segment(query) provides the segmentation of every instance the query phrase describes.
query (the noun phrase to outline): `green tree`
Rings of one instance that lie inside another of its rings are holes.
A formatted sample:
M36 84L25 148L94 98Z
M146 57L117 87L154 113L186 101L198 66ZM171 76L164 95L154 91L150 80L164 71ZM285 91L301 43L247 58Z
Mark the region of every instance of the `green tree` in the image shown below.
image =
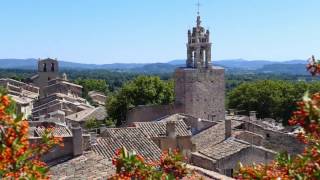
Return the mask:
M75 83L80 85L83 86L84 94L86 94L90 91L96 91L101 92L107 94L108 90L108 86L105 80L95 79L77 79L75 82Z
M317 91L320 87L320 82L310 82L312 83L304 82L278 81L279 80L262 80L264 81L259 81L244 83L229 92L227 97L228 101L228 108L231 108L239 110L243 110L246 112L252 111L257 111L258 117L263 118L271 117L281 122L286 125L287 121L290 117L292 112L295 110L296 104L295 102L300 100L302 96L307 88L312 93Z
M97 104L93 102L90 96L88 96L88 92L92 91L96 91L104 93L106 95L107 95L109 91L108 87L109 89L108 85L105 80L97 79L78 79L74 81L76 82L75 83L80 85L83 86L83 97L91 104L95 106L97 105Z
M166 81L161 80L158 76L139 76L138 77L124 84L125 85L113 94L114 95L109 96L106 106L109 117L115 121L119 125L126 120L126 114L129 109L135 107L139 105L167 104L171 103L174 99L173 82L172 80Z

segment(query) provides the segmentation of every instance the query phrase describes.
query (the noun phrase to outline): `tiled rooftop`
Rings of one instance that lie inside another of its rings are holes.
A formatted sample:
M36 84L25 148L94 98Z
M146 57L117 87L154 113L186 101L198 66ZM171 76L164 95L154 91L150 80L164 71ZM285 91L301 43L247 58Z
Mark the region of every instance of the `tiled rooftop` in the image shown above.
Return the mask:
M123 147L130 151L135 151L149 161L159 159L161 152L159 148L151 139L147 138L139 128L109 128L103 133L103 137L97 139L97 142L94 144L92 146L93 151L105 157L106 158L111 159L114 155L115 151L120 148Z
M170 115L163 117L157 120L160 121L164 122L167 121L178 121L183 119L187 117L185 115L179 114L178 113L176 114Z
M90 179L90 180L97 179L105 179L109 177L115 173L115 169L110 161L92 152L88 152L81 156L72 159L63 163L61 163L55 166L51 167L49 172L51 176L51 179L56 180L69 180Z
M157 121L155 122L139 122L133 123L137 126L135 127L139 127L147 136L148 137L156 137L165 136L166 134L166 125L167 121ZM191 136L192 134L190 129L185 123L183 120L177 120L175 125L176 133L177 136Z
M241 151L241 150L249 147L249 145L244 143L239 142L231 139L228 139L224 141L215 145L210 146L203 150L200 150L200 153L205 155L216 160L222 159L236 153Z
M105 108L106 107L96 107L98 108L90 109L86 109L76 113L70 115L65 118L74 121L80 122L81 121L86 121L91 119L104 120L107 114Z
M72 132L66 127L54 127L53 130L53 135L59 137L68 137L72 136ZM44 133L46 128L44 127L33 127L33 128L29 130L32 130L33 129L35 133L36 136L41 137ZM33 132L28 132L31 133Z
M199 149L203 149L213 145L217 144L221 142L225 139L225 123L226 122L222 121L217 124L199 133L192 137L192 142L196 144L196 148ZM234 128L242 124L242 122L238 121L232 120L232 128Z

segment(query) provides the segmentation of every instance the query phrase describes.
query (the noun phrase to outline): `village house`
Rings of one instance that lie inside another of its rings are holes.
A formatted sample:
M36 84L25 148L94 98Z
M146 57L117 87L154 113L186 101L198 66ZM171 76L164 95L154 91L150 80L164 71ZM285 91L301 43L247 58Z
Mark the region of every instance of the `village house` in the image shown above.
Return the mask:
M32 113L33 105L33 104L39 97L39 88L35 86L28 84L12 79L7 78L3 78L1 79L0 80L0 85L8 91L8 95L16 102L17 114L22 114L24 119L29 119Z

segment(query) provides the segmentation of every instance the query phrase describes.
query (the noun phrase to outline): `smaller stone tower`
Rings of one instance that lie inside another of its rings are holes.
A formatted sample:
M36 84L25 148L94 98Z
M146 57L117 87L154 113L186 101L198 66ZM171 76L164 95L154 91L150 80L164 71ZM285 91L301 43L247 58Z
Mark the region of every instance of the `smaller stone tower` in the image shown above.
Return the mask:
M32 79L33 83L34 84L40 88L40 96L44 95L42 91L44 87L48 86L48 82L51 80L53 80L59 78L59 65L57 59L54 59L48 58L46 59L39 59L38 62L38 72L37 76L35 76L33 80Z

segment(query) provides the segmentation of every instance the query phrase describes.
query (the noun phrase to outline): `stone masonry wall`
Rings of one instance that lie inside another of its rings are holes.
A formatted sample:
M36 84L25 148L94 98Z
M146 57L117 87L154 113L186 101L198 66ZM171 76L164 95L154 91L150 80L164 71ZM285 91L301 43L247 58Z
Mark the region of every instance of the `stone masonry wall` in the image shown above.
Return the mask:
M195 166L210 170L215 171L216 171L216 160L209 158L208 157L201 154L197 152L195 152L191 154L191 161L192 165L196 165Z
M73 156L73 149L72 140L72 136L68 137L64 137L63 140L64 147L61 147L57 146L50 150L49 152L42 156L42 158L45 162L50 163L56 161L60 159L71 157ZM41 137L34 137L31 139L29 139L30 143L32 144L36 144L41 143Z
M217 161L216 168L223 174L225 170L230 169L237 170L239 162L240 162L244 165L252 165L253 163L257 164L264 163L268 163L272 161L275 157L275 153L272 152L264 149L258 148L254 146L252 146L242 150L239 152L225 158L221 159Z
M244 149L230 156L217 160L206 156L198 152L192 153L191 158L191 163L196 166L224 174L226 173L226 170L232 169L237 171L239 162L240 162L244 165L252 165L252 163L267 163L273 160L276 154L272 152L261 148L258 148L254 146L252 146Z
M148 122L156 120L165 116L181 112L181 106L176 104L172 104L168 105L159 105L143 106L139 106L132 109L127 112L127 115L126 126L131 126L133 122Z
M244 131L242 132L237 135L236 134L236 138L250 143L251 144L253 144L257 146L261 146L264 138L263 139L262 135L256 134L248 131Z
M293 135L287 134L282 132L270 130L271 129L266 129L258 125L251 123L246 123L245 126L246 130L260 135L263 137L262 144L262 146L267 147L265 148L271 149L275 151L280 152L286 151L291 154L295 154L300 153L303 151L304 145Z
M214 67L211 69L201 69L181 68L176 70L175 75L175 84L176 104L183 104L183 113L191 115L198 118L208 119L213 121L224 120L225 118L225 92L224 69L222 68Z

